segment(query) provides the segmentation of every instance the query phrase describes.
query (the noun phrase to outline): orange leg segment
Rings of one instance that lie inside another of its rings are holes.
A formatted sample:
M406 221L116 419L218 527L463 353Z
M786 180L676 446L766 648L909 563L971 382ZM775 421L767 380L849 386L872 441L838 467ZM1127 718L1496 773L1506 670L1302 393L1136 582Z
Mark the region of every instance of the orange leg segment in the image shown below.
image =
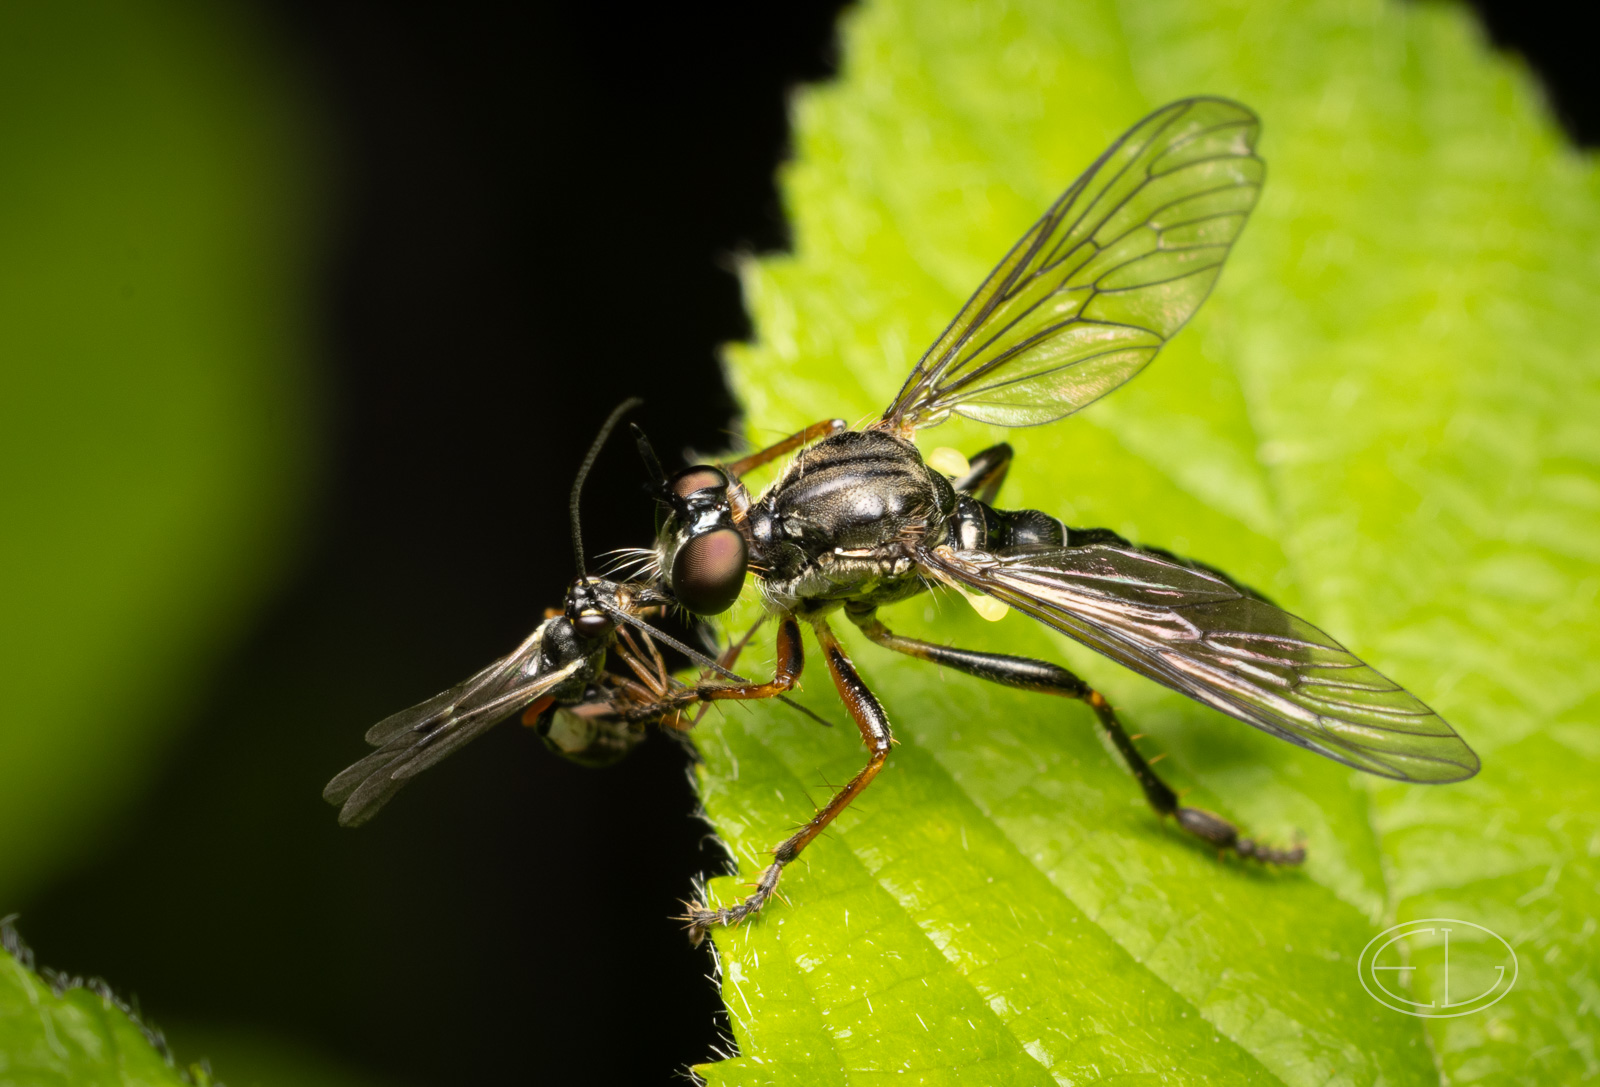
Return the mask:
M765 683L728 686L724 685L704 684L692 689L690 699L706 702L724 700L751 700L769 698L791 691L800 675L804 664L803 648L797 621L792 616L784 618L779 626L776 639L776 661L773 680Z
M870 755L865 766L808 822L774 850L774 861L759 876L753 892L738 904L713 910L700 903L690 903L686 917L693 942L698 943L712 924L735 925L759 911L776 890L783 869L858 796L881 770L893 743L888 719L876 697L866 686L824 620L814 620L815 631L836 689L859 729Z
M847 425L842 419L831 419L816 423L773 445L749 454L741 459L724 464L723 468L736 478L815 441L847 429Z

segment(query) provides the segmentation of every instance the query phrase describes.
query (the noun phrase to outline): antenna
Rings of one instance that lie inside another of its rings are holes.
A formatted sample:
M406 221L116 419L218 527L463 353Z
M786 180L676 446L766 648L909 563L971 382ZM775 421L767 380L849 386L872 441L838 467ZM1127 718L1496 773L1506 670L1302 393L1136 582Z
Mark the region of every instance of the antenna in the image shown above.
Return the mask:
M610 434L623 415L644 403L641 398L633 397L624 401L613 410L602 425L579 468L572 490L569 507L572 537L578 577L586 577L584 552L581 534L579 511L582 488L588 474Z

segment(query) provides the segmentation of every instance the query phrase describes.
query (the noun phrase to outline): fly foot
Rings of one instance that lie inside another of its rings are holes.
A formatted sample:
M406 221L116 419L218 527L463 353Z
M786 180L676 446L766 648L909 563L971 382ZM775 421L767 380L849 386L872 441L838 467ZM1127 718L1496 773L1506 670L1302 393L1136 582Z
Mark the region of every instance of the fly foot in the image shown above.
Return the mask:
M754 891L742 901L733 905L712 909L699 902L687 902L685 914L675 919L685 921L691 944L697 947L713 925L734 926L760 911L776 890L783 866L776 863L767 867L756 882Z
M1238 828L1229 821L1214 813L1199 808L1179 807L1175 813L1179 825L1186 831L1223 850L1230 850L1242 857L1268 864L1289 866L1302 864L1306 851L1302 844L1289 849L1280 849L1241 836Z

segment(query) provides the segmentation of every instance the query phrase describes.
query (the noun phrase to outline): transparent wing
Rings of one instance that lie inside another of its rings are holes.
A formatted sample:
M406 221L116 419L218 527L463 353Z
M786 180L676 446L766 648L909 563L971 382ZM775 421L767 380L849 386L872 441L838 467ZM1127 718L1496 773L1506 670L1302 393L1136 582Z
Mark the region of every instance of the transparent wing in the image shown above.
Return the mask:
M1195 98L1178 101L1151 113L1116 141L1055 203L1005 257L916 366L883 418L897 429L933 425L953 412L983 422L1019 427L1050 422L1083 408L1136 375L1195 312L1208 294L1259 193L1266 166L1254 152L1260 121L1247 107L1219 98Z
M923 555L923 562L944 576L998 598L1139 673L1276 736L1363 771L1407 782L1442 783L1471 777L1479 768L1478 758L1446 722L1414 696L1367 665L1325 633L1213 573L1128 545L1094 545L1005 555L941 550Z
M543 623L518 649L461 683L420 704L390 716L368 730L365 739L377 749L336 776L323 791L324 800L341 805L340 825L357 826L372 818L406 782L511 715L526 708L582 669L588 658L579 657L558 668L539 670Z

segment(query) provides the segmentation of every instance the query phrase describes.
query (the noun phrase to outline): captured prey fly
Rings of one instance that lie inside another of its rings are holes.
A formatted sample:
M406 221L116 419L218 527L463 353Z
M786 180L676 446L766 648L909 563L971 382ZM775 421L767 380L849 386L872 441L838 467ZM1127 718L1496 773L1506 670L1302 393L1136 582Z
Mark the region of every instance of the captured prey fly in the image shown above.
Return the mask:
M785 867L874 779L890 753L891 733L886 712L848 659L828 621L838 611L878 645L1004 685L1084 701L1127 764L1156 812L1216 848L1272 864L1299 864L1305 851L1260 844L1220 815L1184 805L1141 755L1103 695L1054 663L929 643L895 634L877 616L877 609L942 585L956 587L991 609L1015 608L1147 677L1273 735L1363 771L1408 782L1445 783L1474 775L1479 760L1443 719L1326 634L1210 566L1135 544L1106 529L1072 529L1045 512L994 507L1013 452L1004 443L983 451L950 477L925 462L911 438L953 414L1001 426L1031 426L1059 420L1095 401L1139 373L1202 304L1255 203L1264 175L1255 114L1235 102L1193 97L1158 109L1125 133L1024 234L920 360L878 422L855 431L839 420L822 421L769 448L721 465L697 465L668 477L655 468L665 512L654 558L660 581L683 608L706 617L729 609L751 571L777 623L775 675L765 684L685 686L666 703L771 697L792 689L803 666L800 623L811 625L830 675L870 751L865 767L778 848L747 899L722 909L693 903L686 919L697 937L711 924L735 924L763 907ZM773 484L753 501L739 478L765 463L798 451Z
M644 617L674 601L647 581L619 582L586 574L578 515L582 485L608 435L622 415L640 402L632 399L619 406L604 423L576 476L570 503L571 527L579 574L567 592L563 609L554 609L514 651L459 684L370 728L365 737L375 750L336 776L323 791L324 799L341 806L339 822L350 827L366 822L409 780L507 718L519 713L558 754L584 765L603 766L617 761L641 741L649 723L682 732L694 723L683 712L682 683L672 678L655 643L670 645L710 672L735 682L745 682L729 669L744 642L734 644L716 661L649 626ZM606 672L608 650L614 650L632 675Z

